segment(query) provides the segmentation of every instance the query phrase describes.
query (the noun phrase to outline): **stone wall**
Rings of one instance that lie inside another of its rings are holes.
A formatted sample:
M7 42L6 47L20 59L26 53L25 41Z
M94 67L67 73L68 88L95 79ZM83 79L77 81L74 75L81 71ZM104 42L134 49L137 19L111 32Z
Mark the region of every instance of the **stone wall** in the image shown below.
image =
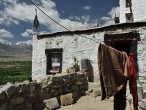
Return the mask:
M40 79L40 82L34 82L36 81L30 82L28 82L26 81L22 83L10 84L5 85L1 88L0 89L0 110L41 110L46 109L51 110L55 108L59 108L61 104L64 105L72 104L74 102L80 97L83 95L85 95L85 91L88 90L88 82L86 76L83 75L85 74L76 73L72 73L70 74L58 74L51 77L51 76L43 78Z

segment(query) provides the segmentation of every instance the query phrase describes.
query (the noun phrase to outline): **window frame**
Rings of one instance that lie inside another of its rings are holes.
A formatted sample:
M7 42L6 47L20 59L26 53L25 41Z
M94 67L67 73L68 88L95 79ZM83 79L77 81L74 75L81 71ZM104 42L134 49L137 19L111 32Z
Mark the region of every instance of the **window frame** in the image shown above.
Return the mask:
M46 74L49 75L56 74L57 73L61 73L62 71L62 62L63 56L62 58L63 54L63 49L61 48L54 48L52 49L45 49L46 59ZM52 56L56 54L57 55L58 54L59 55L60 54L59 58L58 56L59 60L59 64L60 63L59 67L57 66L58 67L54 67L58 70L54 70L53 67L54 69L52 59L53 57ZM59 68L59 70L57 69Z
M127 13L125 14L126 20L126 22L132 22L133 20L132 19L133 17L131 13ZM129 20L129 18L130 18L130 19Z
M126 7L130 7L131 3L131 0L126 0Z

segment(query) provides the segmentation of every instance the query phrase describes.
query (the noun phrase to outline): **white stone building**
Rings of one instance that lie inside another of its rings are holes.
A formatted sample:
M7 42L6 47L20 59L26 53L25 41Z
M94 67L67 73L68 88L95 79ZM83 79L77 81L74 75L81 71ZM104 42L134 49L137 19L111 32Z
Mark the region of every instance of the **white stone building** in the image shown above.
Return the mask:
M145 21L146 19L146 0L120 0L120 4L119 2L120 8L120 23L129 22L130 22Z
M71 66L71 63L74 57L75 58L80 62L83 59L88 59L89 63L90 76L89 81L92 81L97 82L98 80L98 64L97 57L98 47L101 42L105 42L108 45L110 45L120 50L124 50L128 53L131 49L134 54L137 73L138 75L141 74L146 74L146 22L137 22L133 23L127 23L119 24L108 26L91 29L84 30L68 31L59 32L41 35L34 35L33 38L33 43L32 64L32 78L35 79L38 77L47 75L48 74L52 74L55 72L60 72L57 74L61 73ZM51 68L55 66L58 68Z

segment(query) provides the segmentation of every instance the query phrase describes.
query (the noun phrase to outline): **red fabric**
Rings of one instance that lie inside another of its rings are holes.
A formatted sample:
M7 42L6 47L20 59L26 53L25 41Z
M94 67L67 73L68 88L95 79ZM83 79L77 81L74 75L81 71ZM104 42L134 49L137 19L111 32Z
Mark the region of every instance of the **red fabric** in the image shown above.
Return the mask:
M138 100L137 89L136 76L136 72L134 62L134 58L132 54L129 55L130 67L129 80L130 93L133 95L133 104L134 110L138 110Z

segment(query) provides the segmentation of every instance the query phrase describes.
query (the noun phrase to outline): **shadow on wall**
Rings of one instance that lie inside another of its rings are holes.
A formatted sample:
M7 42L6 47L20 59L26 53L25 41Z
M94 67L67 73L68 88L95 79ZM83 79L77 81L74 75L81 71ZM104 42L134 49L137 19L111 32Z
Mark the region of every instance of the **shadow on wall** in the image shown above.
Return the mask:
M85 72L89 82L94 82L94 75L93 68L91 60L87 59L82 59L81 62L81 70Z
M88 78L89 82L93 82L94 80L93 68L91 63L92 63L89 59L89 74Z

